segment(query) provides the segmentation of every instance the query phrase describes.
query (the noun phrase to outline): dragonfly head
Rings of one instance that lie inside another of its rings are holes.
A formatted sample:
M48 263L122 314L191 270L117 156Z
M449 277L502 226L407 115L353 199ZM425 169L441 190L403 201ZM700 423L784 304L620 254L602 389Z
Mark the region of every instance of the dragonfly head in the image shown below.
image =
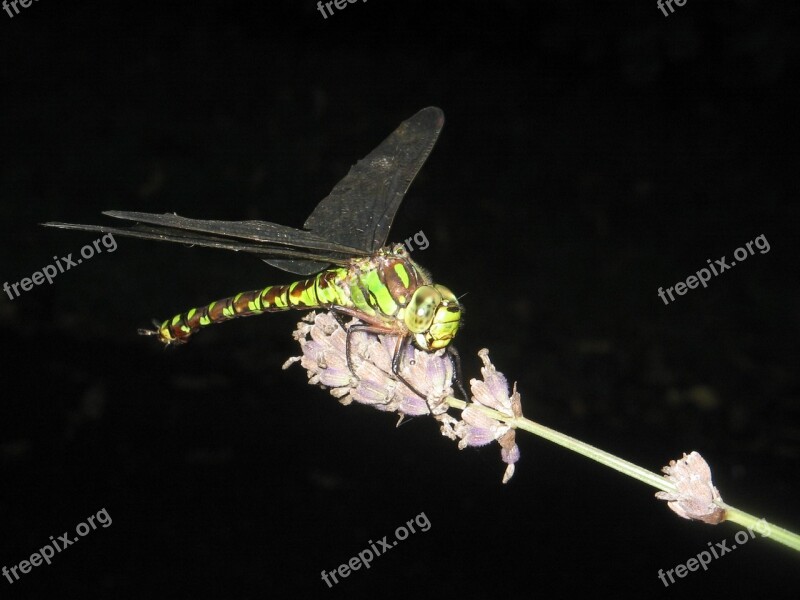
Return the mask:
M423 285L416 289L406 308L404 319L405 323L409 330L414 336L415 345L424 351L433 351L447 347L455 335L459 327L461 315L461 307L455 295L446 287L439 285Z

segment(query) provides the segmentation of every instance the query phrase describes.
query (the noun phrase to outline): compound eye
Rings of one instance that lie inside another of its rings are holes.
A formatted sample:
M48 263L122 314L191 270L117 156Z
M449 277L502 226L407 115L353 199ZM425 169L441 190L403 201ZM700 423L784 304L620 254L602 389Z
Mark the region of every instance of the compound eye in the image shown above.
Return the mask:
M434 286L440 293L444 303L457 306L458 304L458 300L454 293L448 288L442 285L437 285Z
M416 334L425 332L431 327L437 306L442 302L442 294L433 286L422 286L416 290L406 308L405 317L405 321L406 325L411 332Z

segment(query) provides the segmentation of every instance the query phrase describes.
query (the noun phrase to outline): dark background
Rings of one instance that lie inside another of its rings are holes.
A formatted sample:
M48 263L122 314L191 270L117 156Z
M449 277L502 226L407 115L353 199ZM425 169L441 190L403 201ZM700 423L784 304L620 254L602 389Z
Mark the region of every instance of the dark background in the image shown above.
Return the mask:
M448 117L441 139L397 215L392 240L424 230L431 247L414 256L464 299L468 316L458 339L467 378L478 376L477 350L487 346L498 369L518 382L527 416L656 471L686 450L704 454L725 501L795 530L800 528L793 489L800 454L797 243L799 221L796 144L798 8L769 1L688 2L666 19L653 0L634 2L358 2L324 20L312 2L90 2L39 0L12 19L0 11L1 281L17 282L99 236L40 228L44 220L101 223L100 210L120 209L234 220L254 218L298 226L352 164L422 106L439 105ZM119 238L116 253L105 252L12 301L0 294L0 335L3 351L0 429L0 561L9 568L104 507L113 520L12 585L0 578L1 597L397 597L525 598L586 596L797 596L797 554L760 538L665 589L656 576L737 532L738 525L711 526L683 521L652 497L654 490L526 433L517 435L522 454L515 479L503 487L498 446L460 451L425 417L395 429L395 417L360 406L341 407L327 392L307 386L303 370L279 368L298 349L290 334L300 313L266 316L213 327L174 352L135 334L138 327L235 292L286 281L288 276L244 255ZM319 577L423 511L433 524L329 590ZM772 247L665 306L656 294L763 233Z

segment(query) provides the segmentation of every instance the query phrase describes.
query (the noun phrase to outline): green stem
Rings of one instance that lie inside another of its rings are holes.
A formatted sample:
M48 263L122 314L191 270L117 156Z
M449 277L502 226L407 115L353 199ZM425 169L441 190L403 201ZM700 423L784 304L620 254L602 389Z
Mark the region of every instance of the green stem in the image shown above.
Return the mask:
M800 536L792 532L731 506L729 506L721 502L717 502L718 505L725 509L726 520L734 522L750 530L755 529L761 533L762 527L768 531L764 536L783 544L797 551L800 551Z
M514 417L478 404L471 404L474 408L478 408L487 415L514 428L524 430L562 446L607 466L619 472L666 492L675 492L676 488L673 483L661 475L654 473L593 446L522 417ZM768 537L795 550L800 551L800 536L792 532L769 523L770 531ZM754 528L761 519L720 502L719 505L726 510L726 520L734 522L750 529ZM466 408L467 402L450 397L446 399L449 406L459 410Z

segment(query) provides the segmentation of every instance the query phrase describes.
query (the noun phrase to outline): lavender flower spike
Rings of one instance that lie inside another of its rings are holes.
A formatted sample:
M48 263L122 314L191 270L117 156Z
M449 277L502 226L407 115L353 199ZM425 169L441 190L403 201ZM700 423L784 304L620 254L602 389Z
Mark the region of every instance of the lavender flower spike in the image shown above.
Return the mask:
M480 406L492 409L508 417L522 417L520 396L514 384L513 393L509 396L508 382L502 374L496 371L489 358L487 349L482 349L478 354L485 366L481 369L483 380L471 379L470 384L474 403L467 406L462 413L463 421L455 426L455 434L462 439L459 443L460 449L470 446L482 446L496 439L500 443L502 460L508 465L503 477L503 483L507 483L515 472L515 463L519 460L520 454L519 449L515 442L515 429L481 411Z
M479 355L484 364L482 371L483 380L470 380L474 401L463 409L461 422L448 414L448 399L452 399L454 374L452 361L441 351L430 353L409 347L401 363L401 374L411 387L399 379L392 370L392 359L399 340L396 336L354 332L350 340L350 370L347 358L347 334L331 313L310 313L299 323L294 335L301 345L302 356L291 358L284 365L285 369L297 361L306 369L310 383L326 388L344 405L356 402L386 412L396 412L402 417L430 414L440 422L442 434L454 440L459 439L459 448L485 445L496 439L501 446L501 458L508 465L503 478L504 483L510 479L520 455L513 428L487 413L486 408L508 417L521 417L520 397L515 388L510 396L507 381L489 361L488 350L480 350Z

